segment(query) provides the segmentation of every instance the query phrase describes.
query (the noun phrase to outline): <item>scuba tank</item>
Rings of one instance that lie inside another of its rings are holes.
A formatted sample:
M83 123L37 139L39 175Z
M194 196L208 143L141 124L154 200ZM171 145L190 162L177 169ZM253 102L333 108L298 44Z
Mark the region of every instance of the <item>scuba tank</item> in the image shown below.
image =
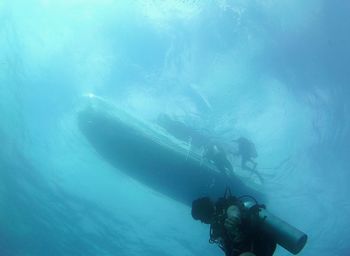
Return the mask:
M257 203L253 197L254 201L241 199L244 206L248 211L255 211L257 217L263 231L270 235L275 241L277 243L284 248L293 254L297 254L302 250L305 245L307 241L307 235L301 231L267 211L264 206ZM246 197L244 196L239 198Z

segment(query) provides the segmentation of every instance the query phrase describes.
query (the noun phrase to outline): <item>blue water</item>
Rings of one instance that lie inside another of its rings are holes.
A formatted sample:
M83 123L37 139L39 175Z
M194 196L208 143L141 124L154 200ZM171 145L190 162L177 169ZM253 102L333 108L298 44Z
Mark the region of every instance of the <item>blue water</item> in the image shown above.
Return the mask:
M166 113L207 128L227 141L242 135L254 140L259 154L258 167L265 178L264 192L269 198L268 209L310 235L309 240L300 256L350 256L349 154L350 150L350 47L350 5L348 1L298 0L177 1L45 0L6 0L0 2L0 205L0 255L11 256L72 255L194 255L223 255L220 249L208 243L208 227L192 220L189 208L137 182L116 169L100 157L77 128L77 112L85 94L92 93L109 100L147 120L154 120L159 113ZM275 256L291 255L279 247Z

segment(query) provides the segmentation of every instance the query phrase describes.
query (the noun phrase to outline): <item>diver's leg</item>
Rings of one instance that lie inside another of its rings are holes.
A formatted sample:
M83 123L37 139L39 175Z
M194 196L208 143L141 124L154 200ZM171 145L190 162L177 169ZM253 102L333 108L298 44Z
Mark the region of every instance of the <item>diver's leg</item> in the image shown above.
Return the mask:
M244 159L246 160L245 164L245 170L247 170L257 175L257 176L260 180L261 184L262 183L264 182L263 178L260 174L256 169L257 163L254 161L250 159L247 160L248 159ZM249 162L253 164L253 167L252 168L248 166L247 166L246 162Z
M254 165L253 168L253 170L255 170L257 166L257 162L253 161L252 161Z
M241 165L242 169L246 170L250 170L250 169L247 165L247 161L250 160L246 158L248 157L242 155L241 161Z
M258 163L251 159L247 160L251 163L252 163L253 167L251 169L254 171L256 168L257 164Z

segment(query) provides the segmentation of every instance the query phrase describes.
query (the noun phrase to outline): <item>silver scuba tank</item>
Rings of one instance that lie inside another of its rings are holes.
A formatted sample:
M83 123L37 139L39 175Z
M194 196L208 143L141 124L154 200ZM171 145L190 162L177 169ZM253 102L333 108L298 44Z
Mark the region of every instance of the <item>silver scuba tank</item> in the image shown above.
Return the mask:
M275 216L262 207L259 207L258 212L258 218L261 223L261 227L263 231L270 235L278 244L293 254L297 254L302 250L305 245L307 241L307 235L301 231L286 222ZM243 200L243 204L248 210L257 205L256 203L249 201Z

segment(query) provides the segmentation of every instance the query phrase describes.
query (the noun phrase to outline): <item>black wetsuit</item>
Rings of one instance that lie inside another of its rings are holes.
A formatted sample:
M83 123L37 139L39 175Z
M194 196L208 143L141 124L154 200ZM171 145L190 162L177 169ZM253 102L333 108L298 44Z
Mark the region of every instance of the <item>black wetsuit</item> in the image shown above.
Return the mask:
M276 242L266 234L260 230L254 211L246 210L241 202L234 197L227 198L220 198L216 204L216 217L214 223L210 227L210 242L218 244L220 248L224 251L226 256L238 256L244 252L251 252L258 256L272 256L276 248ZM228 232L224 226L224 222L227 217L226 212L227 208L232 205L237 205L242 214L242 221L239 227L243 238L238 242L234 242L234 238L229 236Z

